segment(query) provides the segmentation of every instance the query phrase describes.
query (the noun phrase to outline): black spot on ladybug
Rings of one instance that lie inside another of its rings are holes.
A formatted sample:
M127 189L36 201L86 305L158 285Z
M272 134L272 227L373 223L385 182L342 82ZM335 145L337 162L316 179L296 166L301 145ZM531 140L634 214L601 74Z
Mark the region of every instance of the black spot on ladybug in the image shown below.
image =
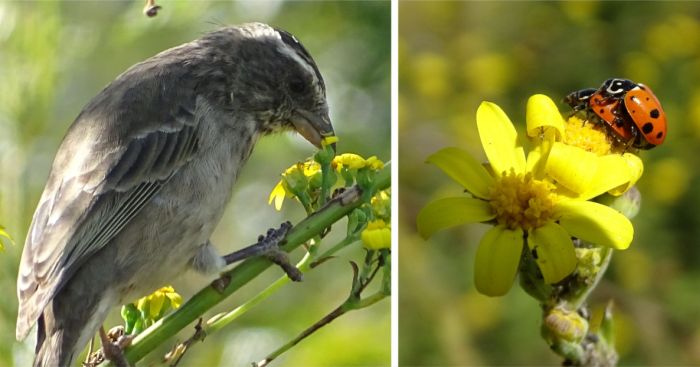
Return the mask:
M659 113L658 109L653 109L650 113L650 117L655 119L659 117L660 115L660 111Z
M605 110L601 108L599 111L600 114L602 114L606 111Z
M648 97L645 98L646 101L650 101L650 98Z
M652 123L651 122L647 122L642 126L642 130L644 134L648 134L652 132L654 127Z
M660 133L657 133L656 137L657 139L661 139L663 136L663 132L658 132Z

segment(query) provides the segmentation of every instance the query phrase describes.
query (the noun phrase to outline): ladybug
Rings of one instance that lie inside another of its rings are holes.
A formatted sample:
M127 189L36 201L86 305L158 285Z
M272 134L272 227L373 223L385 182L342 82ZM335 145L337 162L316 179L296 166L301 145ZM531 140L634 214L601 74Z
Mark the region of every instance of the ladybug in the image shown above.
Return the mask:
M573 92L566 97L564 101L570 105L573 109L574 113L582 110L594 115L613 133L618 141L626 143L634 140L633 132L630 126L633 122L626 118L625 114L620 112L620 100L606 97L597 89L590 88Z
M663 143L666 135L667 127L666 117L658 99L647 86L625 79L613 78L605 81L599 89L588 88L570 93L564 100L576 112L583 110L598 117L620 142L638 149L650 149Z

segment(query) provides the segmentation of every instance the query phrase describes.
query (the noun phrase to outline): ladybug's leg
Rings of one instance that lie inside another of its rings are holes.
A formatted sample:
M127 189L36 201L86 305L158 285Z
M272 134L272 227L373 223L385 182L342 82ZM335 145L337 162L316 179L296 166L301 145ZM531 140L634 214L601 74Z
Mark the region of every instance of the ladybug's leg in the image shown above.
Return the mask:
M616 127L621 128L625 123L624 114L625 112L619 108L615 108L611 111L615 117L614 118L613 124L614 123ZM636 135L635 131L634 133L633 131L633 136Z
M625 144L625 147L622 153L624 154L626 152L632 147L634 143L638 141L639 137L640 139L639 130L635 127L637 126L630 126L630 131L632 136L630 140Z
M591 119L591 115L592 113L590 109L587 108L583 110L584 112L584 118L582 121L582 127L586 125L589 121L593 121Z
M584 104L580 104L572 106L572 110L569 114L568 113L567 120L574 116L580 112L585 110L586 111L586 115L588 115L588 113L587 106Z

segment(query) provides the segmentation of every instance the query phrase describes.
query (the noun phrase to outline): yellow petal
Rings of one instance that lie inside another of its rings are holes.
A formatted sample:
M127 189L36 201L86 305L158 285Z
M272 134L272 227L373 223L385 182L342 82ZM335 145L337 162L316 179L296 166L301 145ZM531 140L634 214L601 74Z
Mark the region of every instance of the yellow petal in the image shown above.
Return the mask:
M545 169L545 173L552 178L560 185L576 193L581 193L585 192L589 189L594 177L593 173L597 172L598 166L598 156L592 153L576 147L563 144L555 141L546 160Z
M598 166L594 174L590 174L591 180L587 189L578 196L581 200L587 200L600 195L608 191L615 191L624 190L617 195L625 191L635 183L641 175L641 171L643 168L640 158L631 158L632 154L623 155L617 154L610 154L598 158Z
M643 173L643 162L636 154L626 153L621 156L626 162L628 166L629 170L629 181L624 184L617 187L609 191L610 195L620 196L630 188L635 185Z
M149 316L152 320L158 317L163 306L163 305L165 298L162 292L155 292L151 297L149 311Z
M150 307L150 296L145 296L147 297L143 297L138 300L137 301L137 309L143 313L144 312Z
M500 107L495 104L488 102L482 102L477 111L477 125L482 145L489 161L495 173L499 177L513 169L516 173L524 173L526 166L525 156L523 147L518 141L517 132L507 116Z
M349 169L359 169L365 167L366 162L364 158L357 154L351 153L344 153L334 157L333 160L336 164L341 165Z
M339 139L338 137L333 135L334 136L327 136L322 139L322 146L324 147L330 145L339 141Z
M373 170L379 170L383 168L384 166L384 162L379 159L375 156L370 156L372 157L367 158L366 163L367 167L368 167Z
M165 295L170 299L172 307L176 309L179 308L182 303L182 296L175 292L170 292Z
M532 172L534 178L540 180L544 179L545 173L545 169L549 152L551 148L552 142L544 141L542 143L537 145L532 149L528 152L526 165L527 167L527 172Z
M630 244L633 238L634 231L631 222L623 215L617 211L607 206L595 202L574 200L568 200L557 203L554 214L558 219L559 224L571 235L596 245L607 246L620 250L626 249Z
M478 291L483 294L489 296L501 296L508 292L511 287L517 272L523 246L523 232L520 230L509 230L500 225L492 228L485 234L481 241L477 250L475 261L475 284Z
M528 245L534 256L546 283L550 284L558 282L573 272L576 266L577 262L575 251L570 235L566 230L556 223L550 222L541 227L533 229L529 234L528 239Z
M0 239L0 251L3 251L4 249L3 238L7 239L12 245L14 245L14 241L7 231L6 230L1 224L0 226L0 237L3 237L1 238Z
M361 239L365 248L372 250L376 250L383 249L391 247L391 229L388 227L371 229L369 227L361 232Z
M556 132L554 138L559 141L564 134L565 123L555 103L548 96L541 94L537 94L532 96L528 99L526 116L527 132L528 136L533 137L538 137L547 130L551 129Z
M274 206L277 211L281 210L286 191L285 191L282 180L273 188L270 194L268 204L270 204L274 201Z
M474 195L481 198L488 198L489 192L489 187L494 184L494 180L479 162L467 152L459 148L447 147L433 154L427 158L427 162L434 164L438 167L454 180L465 188Z
M468 223L481 222L493 219L496 215L492 213L491 207L489 203L481 200L467 197L442 198L428 204L418 213L417 220L417 226L419 232L423 238L427 238L437 231L462 224Z
M304 177L305 176L310 177L314 175L321 170L320 164L317 162L312 160L310 161L306 161L302 164ZM361 156L360 159L362 159Z

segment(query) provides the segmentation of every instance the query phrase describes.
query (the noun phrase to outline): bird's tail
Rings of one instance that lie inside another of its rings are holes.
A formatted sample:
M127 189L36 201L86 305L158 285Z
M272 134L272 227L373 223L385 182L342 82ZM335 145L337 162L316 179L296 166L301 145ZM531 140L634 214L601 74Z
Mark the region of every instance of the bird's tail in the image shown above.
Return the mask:
M63 329L47 328L46 316L43 313L39 318L38 324L39 328L36 339L36 357L34 360L34 367L46 367L67 366L71 364L73 360L73 355L75 348L66 347L66 336Z
M59 367L68 366L73 362L77 347L76 344L77 340L69 340L76 338L71 338L65 333L65 329L58 327L52 322L53 318L49 316L45 312L38 320L37 342L35 351L36 355L33 366L36 367Z

